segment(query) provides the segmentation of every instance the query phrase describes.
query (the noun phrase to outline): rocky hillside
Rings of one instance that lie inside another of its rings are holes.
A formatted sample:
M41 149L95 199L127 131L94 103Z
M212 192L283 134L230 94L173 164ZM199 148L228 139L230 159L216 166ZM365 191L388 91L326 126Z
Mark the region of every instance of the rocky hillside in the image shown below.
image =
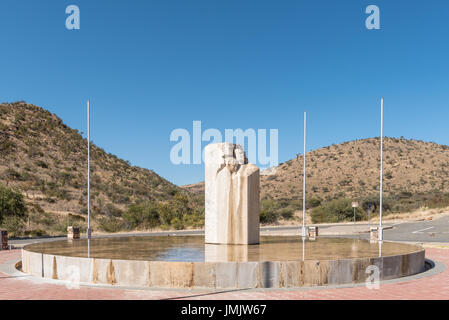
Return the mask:
M324 201L343 198L354 199L362 199L379 194L379 138L370 138L343 143L322 148L307 153L307 191L308 199L317 199ZM384 138L384 194L393 198L398 197L410 198L425 194L429 195L449 192L449 147L429 142L392 138ZM302 199L303 163L303 156L299 155L295 158L279 165L272 175L261 175L261 199L271 198L275 200L286 201ZM190 185L184 187L192 192L203 193L205 183L201 183Z
M87 173L87 142L78 131L70 128L57 116L39 107L23 102L0 104L0 184L20 191L31 210L59 215L84 215L87 211L87 193L86 189ZM177 192L188 193L149 170L133 166L96 146L91 144L91 199L93 213L99 215L118 215L132 203L144 201L164 202L174 198Z

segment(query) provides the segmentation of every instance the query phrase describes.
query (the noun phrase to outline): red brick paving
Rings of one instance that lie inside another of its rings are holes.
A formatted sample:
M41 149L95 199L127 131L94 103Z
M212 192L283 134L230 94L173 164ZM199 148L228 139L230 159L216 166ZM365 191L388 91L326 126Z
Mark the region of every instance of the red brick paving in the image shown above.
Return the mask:
M387 300L392 299L427 299L431 300L438 299L449 300L449 268L442 273L420 279L396 283L384 284L377 290L370 290L363 286L350 288L309 290L272 290L228 291L216 293L209 291L194 291L190 292L186 290L181 291L169 290L130 290L114 288L81 287L80 289L68 289L66 286L46 283L38 283L27 278L13 277L6 274L0 273L0 300L23 299L151 299L225 299L233 300L246 299L262 300L267 299L330 299L334 300L357 299L367 299L372 300L383 299ZM438 260L449 267L449 250L444 249L426 248L426 258ZM10 251L0 251L0 264L10 260L20 258L20 249Z

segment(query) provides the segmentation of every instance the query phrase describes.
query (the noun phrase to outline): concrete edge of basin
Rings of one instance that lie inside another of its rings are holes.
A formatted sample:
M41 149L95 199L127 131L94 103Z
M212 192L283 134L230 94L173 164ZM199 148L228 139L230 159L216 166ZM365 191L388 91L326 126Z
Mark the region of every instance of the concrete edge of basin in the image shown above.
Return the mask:
M22 272L47 279L61 280L77 283L97 284L138 287L222 289L275 288L290 288L353 284L364 283L372 271L377 269L380 281L410 276L423 272L425 267L425 249L418 246L416 251L404 254L380 257L328 260L282 261L242 262L182 262L127 260L74 257L39 253L22 249Z

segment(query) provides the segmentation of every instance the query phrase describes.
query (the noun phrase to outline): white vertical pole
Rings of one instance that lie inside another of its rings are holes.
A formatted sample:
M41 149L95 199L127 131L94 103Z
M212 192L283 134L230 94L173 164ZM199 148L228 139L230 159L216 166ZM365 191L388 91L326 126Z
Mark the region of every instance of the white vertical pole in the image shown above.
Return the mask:
M87 188L88 186L87 194L88 214L87 238L89 239L91 238L90 217L90 100L88 100L87 103L87 127L88 136L87 140L88 150L88 171L87 173L88 179Z
M354 214L354 226L356 223L356 207L353 208Z
M379 203L380 209L379 229L378 232L378 240L381 241L383 240L382 219L382 203L383 183L383 107L384 101L382 96L381 101L381 127L380 148L380 205Z
M306 235L306 229L305 225L306 213L306 112L304 112L304 150L303 157L304 161L303 166L303 217L302 236L305 237Z

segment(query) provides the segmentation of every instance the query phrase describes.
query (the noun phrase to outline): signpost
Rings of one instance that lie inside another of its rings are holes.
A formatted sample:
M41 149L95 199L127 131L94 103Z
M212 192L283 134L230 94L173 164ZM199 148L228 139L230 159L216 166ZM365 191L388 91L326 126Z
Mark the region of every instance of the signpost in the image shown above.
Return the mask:
M352 206L354 211L354 225L356 222L356 209L358 206L359 205L357 201L353 201L355 202L352 202Z
M372 208L372 206L371 201L368 206L368 215L369 227L370 225L370 216Z

